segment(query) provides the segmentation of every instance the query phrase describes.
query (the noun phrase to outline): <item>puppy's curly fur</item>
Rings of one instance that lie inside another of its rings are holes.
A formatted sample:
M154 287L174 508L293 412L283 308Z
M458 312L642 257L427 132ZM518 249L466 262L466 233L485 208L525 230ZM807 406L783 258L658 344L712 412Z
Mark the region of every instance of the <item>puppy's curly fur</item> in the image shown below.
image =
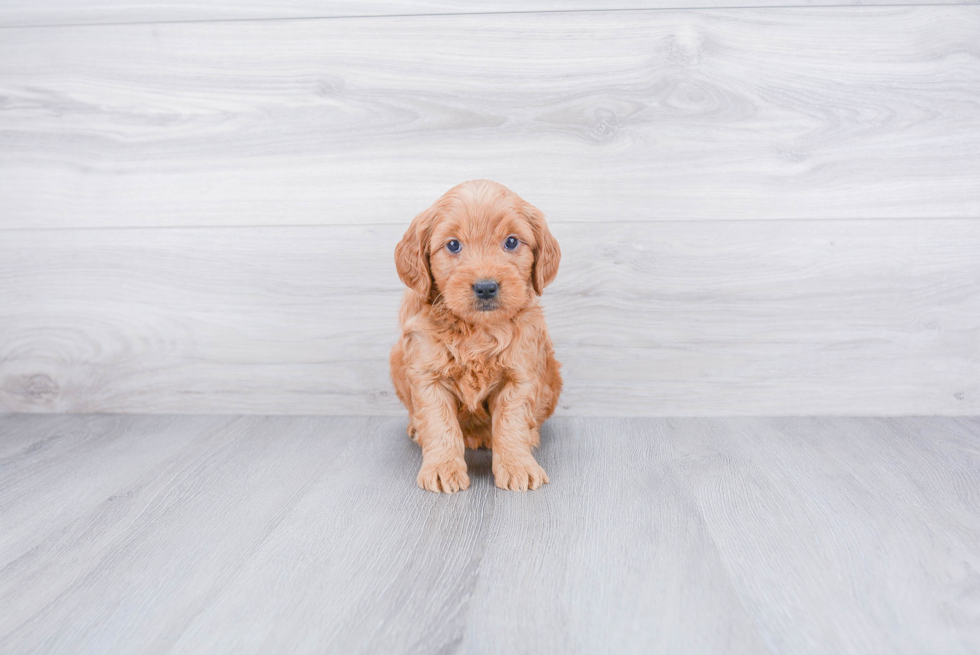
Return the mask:
M523 491L548 483L548 477L530 451L539 444L539 427L553 412L563 384L538 297L557 275L561 252L540 211L500 184L483 179L457 185L414 219L394 253L399 278L408 286L400 313L401 337L390 353L391 374L396 391L410 414L408 433L422 447L423 463L416 482L429 491L452 493L470 486L464 455L465 448L492 448L492 467L497 487Z

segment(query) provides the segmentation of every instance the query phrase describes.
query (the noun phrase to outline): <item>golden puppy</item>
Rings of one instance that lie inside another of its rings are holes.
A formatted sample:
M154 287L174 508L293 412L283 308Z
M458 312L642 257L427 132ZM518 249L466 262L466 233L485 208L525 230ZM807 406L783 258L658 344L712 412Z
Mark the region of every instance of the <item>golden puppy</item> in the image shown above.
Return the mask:
M413 221L394 252L398 275L408 287L400 313L402 335L390 353L391 374L397 394L409 411L408 433L422 447L423 463L416 482L426 490L451 493L469 487L464 448L492 448L492 470L498 487L526 492L549 481L530 451L540 443L539 427L553 412L563 384L538 297L557 274L561 252L540 211L503 186L484 179L456 185Z

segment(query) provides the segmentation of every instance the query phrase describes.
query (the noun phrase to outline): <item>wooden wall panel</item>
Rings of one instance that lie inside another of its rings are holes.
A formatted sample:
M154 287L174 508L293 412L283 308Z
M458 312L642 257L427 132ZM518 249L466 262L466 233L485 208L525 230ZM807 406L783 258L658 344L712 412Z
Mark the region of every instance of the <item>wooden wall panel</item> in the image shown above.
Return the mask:
M459 180L486 177L505 183L545 210L566 253L561 276L544 300L568 385L559 411L567 415L968 414L980 411L980 8L974 5L508 13L514 5L459 4L454 15L299 20L181 21L220 18L288 17L306 5L204 4L134 5L89 6L62 0L32 14L61 11L62 22L104 22L97 11L114 12L116 25L0 28L0 409L10 411L400 414L386 375L400 291L390 252L410 218ZM446 4L404 4L402 14L446 13ZM541 0L522 9L587 8L585 4ZM391 4L357 4L363 15L391 13ZM18 13L18 1L0 6L0 26ZM326 3L322 15L348 13L352 4Z
M980 10L977 6L860 7L393 17L328 21L258 21L4 29L0 45L0 229L54 227L359 224L404 222L462 179L487 177L505 183L546 210L553 222L639 220L886 218L980 217Z
M559 412L566 415L976 414L980 403L980 220L896 220L892 221L750 221L560 224L553 227L564 251L560 275L543 299L567 384ZM397 333L396 314L401 292L390 252L406 225L283 228L6 231L0 243L0 407L8 411L400 414L387 375L387 352Z
M291 0L275 3L265 0L117 0L95 3L90 0L50 0L40 3L29 0L6 0L0 7L0 27L23 26L113 24L127 23L320 18L345 18L418 15L519 13L538 12L647 9L745 7L745 0L618 0L614 5L600 0L429 0ZM836 5L899 5L970 4L975 0L807 0L807 6ZM749 4L755 7L799 6L795 0L755 0Z

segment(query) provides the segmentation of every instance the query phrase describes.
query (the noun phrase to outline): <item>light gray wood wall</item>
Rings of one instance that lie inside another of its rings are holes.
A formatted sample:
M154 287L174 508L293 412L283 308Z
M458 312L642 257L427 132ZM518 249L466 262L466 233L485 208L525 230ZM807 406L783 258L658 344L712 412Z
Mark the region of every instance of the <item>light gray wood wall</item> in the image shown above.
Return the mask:
M94 26L3 30L0 42L3 147L0 151L0 228L404 223L453 185L466 179L490 178L507 185L542 208L552 221L889 218L980 217L980 6L947 6L564 13Z
M977 0L806 0L802 2L791 0L646 0L618 0L614 3L591 0L287 0L276 2L269 0L142 0L138 2L123 0L47 0L41 3L30 0L5 0L0 6L0 26L73 25L234 20L345 18L389 16L479 14L612 10L690 8L812 6L839 5L924 5L975 4Z
M972 414L980 408L980 6L840 7L465 14L493 7L467 4L461 15L415 15L317 20L149 23L206 19L206 13L160 14L150 5L117 5L115 24L0 28L0 408L9 411L141 412L400 413L386 374L400 291L391 251L411 217L459 180L484 177L506 183L545 211L564 250L561 273L544 300L567 382L560 412L573 415ZM220 18L284 17L255 4L200 5ZM13 2L0 7L0 25L51 22ZM80 3L59 22L105 22L99 11ZM446 5L411 4L402 14L445 13ZM391 13L386 3L373 3L363 13ZM338 16L351 6L338 3L322 11ZM570 1L550 8L589 8Z
M980 368L980 256L980 221L942 219L909 221L705 221L555 225L555 232L564 247L563 270L545 295L546 308L567 384L560 409L563 414L645 415L752 414L975 413L978 407L977 372ZM387 353L397 334L396 315L402 290L388 252L404 227L384 225L222 229L82 230L8 231L0 248L0 284L5 296L0 404L15 411L125 412L400 413L387 376Z

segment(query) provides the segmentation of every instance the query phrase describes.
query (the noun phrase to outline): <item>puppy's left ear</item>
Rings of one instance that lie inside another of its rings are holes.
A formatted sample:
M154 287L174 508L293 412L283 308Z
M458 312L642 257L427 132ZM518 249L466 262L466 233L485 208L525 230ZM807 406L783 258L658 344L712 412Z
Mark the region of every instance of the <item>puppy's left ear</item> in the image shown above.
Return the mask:
M540 296L544 290L557 276L561 254L559 244L550 231L545 220L543 213L532 205L525 203L524 211L531 225L536 243L534 250L534 261L531 278L534 290Z

